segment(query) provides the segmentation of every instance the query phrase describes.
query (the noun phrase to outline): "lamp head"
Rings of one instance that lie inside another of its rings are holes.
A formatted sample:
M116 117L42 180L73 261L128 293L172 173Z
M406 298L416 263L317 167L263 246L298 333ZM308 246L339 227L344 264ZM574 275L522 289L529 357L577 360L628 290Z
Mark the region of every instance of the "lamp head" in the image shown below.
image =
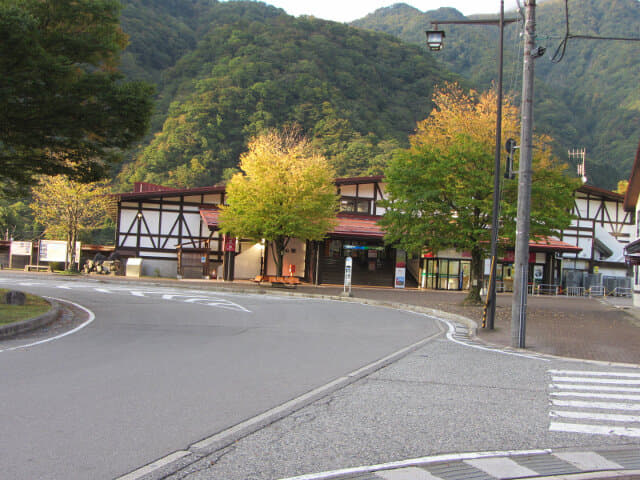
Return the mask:
M441 30L430 30L426 31L427 43L429 50L434 51L438 51L442 49L443 44L443 40L445 37L445 32Z

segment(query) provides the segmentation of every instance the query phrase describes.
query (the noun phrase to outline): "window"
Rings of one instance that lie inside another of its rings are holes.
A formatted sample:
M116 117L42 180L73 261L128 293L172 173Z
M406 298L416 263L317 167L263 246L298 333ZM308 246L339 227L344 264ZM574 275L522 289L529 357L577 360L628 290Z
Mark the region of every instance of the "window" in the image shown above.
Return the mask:
M371 199L358 199L351 197L342 197L340 203L340 211L344 213L356 213L369 215L371 211Z

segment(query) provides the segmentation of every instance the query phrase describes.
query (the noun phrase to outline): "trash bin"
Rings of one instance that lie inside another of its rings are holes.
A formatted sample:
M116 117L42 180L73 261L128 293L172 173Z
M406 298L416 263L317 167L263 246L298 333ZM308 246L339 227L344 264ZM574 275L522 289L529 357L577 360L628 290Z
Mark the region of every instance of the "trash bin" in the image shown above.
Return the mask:
M126 265L126 276L131 277L140 277L142 272L142 258L128 258Z

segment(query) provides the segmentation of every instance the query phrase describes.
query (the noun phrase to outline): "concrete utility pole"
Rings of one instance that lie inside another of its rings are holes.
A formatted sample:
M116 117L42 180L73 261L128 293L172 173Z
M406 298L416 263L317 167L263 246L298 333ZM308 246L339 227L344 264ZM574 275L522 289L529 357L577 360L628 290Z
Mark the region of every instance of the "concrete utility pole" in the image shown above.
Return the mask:
M534 60L538 53L535 47L535 0L525 0L525 35L522 100L521 111L521 129L519 175L515 255L515 271L511 326L511 346L518 348L525 348L526 318L526 310L528 287L530 211L532 168L533 95L534 79Z

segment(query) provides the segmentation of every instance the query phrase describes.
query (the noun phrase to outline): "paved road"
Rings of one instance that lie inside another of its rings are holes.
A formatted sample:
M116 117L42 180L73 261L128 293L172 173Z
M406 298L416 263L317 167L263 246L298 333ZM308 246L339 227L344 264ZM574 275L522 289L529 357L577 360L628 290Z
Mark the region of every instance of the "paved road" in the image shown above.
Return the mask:
M178 450L187 450L183 468L168 478L175 479L267 480L341 468L384 463L438 454L495 450L597 448L640 445L640 369L523 355L486 347L454 333L441 334L441 322L399 311L327 301L189 291L180 288L90 282L84 279L21 286L83 303L96 312L96 321L73 335L32 349L0 352L0 382L12 388L0 390L0 404L10 406L0 415L0 422L8 424L7 435L0 436L0 462L12 478L110 478ZM209 452L188 447L195 442L427 336L432 338L413 353L222 449Z
M20 479L47 478L113 478L262 412L443 329L436 322L410 313L346 303L252 295L222 294L154 286L111 285L84 279L57 280L1 273L0 285L80 303L96 314L94 321L72 335L28 348L16 348L16 342L0 343L0 426L0 464L3 478Z

